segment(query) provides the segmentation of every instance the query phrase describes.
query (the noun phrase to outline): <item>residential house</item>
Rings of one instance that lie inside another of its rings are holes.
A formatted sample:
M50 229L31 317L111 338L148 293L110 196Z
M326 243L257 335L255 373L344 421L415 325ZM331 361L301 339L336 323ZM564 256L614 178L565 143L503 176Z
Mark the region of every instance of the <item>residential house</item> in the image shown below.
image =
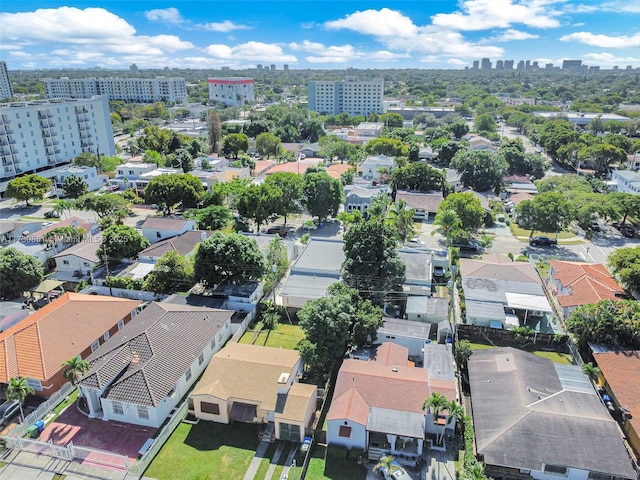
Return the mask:
M537 188L533 181L525 176L511 175L503 178L504 185L503 189L506 194L515 194L528 193L534 195L538 193Z
M409 358L417 358L422 359L424 354L424 346L430 338L431 324L423 322L392 318L390 317L383 317L383 326L378 329L377 334L377 341L384 343L389 342L394 343L407 348Z
M96 167L70 165L72 166L57 169L54 185L55 186L54 191L58 197L64 197L65 193L63 187L67 178L73 176L85 181L88 187L88 192L93 192L98 190L108 182L108 176L105 174L98 174Z
M618 419L626 436L627 441L631 446L637 458L640 458L640 351L636 350L629 351L616 349L617 350L599 350L593 351L593 356L600 371L600 376L606 393L611 399L614 410L614 418Z
M395 168L395 157L389 157L385 155L380 155L376 156L368 156L362 164L362 174L363 178L377 180L383 179L380 170L386 170L389 176Z
M431 193L424 193L398 190L396 194L396 202L403 200L408 206L410 208L414 210L414 218L419 221L427 220L431 214L435 215L440 204L444 199L444 198L441 192Z
M195 253L195 250L199 243L209 237L214 232L201 230L188 230L183 233L171 237L153 244L139 253L138 260L142 263L156 263L161 256L170 251L174 251L182 257L189 257Z
M406 304L404 318L410 321L419 322L425 322L428 324L437 324L449 318L449 299L423 295L408 295L406 298Z
M586 263L551 260L550 265L549 277L552 293L562 310L564 318L581 305L592 304L604 299L615 300L624 294L624 290L613 278L604 265L593 263Z
M640 174L629 170L613 170L611 173L611 178L608 184L612 190L632 194L640 195Z
M261 177L265 175L269 169L275 165L275 162L270 160L255 160L255 167L252 174L255 177Z
M36 311L20 322L0 333L0 382L7 383L10 378L25 377L27 382L35 391L38 396L48 397L60 389L65 382L62 363L76 356L85 359L105 341L121 329L132 319L141 302L122 298L67 292Z
M147 218L141 226L142 234L149 242L153 244L165 239L175 237L189 231L196 231L196 220L170 216L154 216Z
M460 271L466 307L466 323L495 328L511 328L526 326L540 332L553 333L553 328L551 322L552 310L544 293L540 279L534 267L528 262L514 262L505 255L487 254L480 260L460 258Z
M300 150L300 153L305 155L307 157L319 157L319 153L321 149L321 148L318 142L313 143L305 144L304 145Z
M380 195L386 195L389 189L388 185L378 186L365 186L367 187L353 185L349 185L344 188L345 195L344 206L345 211L349 212L357 210L361 212L366 218L368 215L367 210L373 200Z
M182 168L175 168L164 167L160 168L157 168L140 174L139 177L131 182L136 190L136 192L140 197L144 198L144 191L146 187L152 179L161 175L171 175L182 174L184 173Z
M154 163L145 163L141 161L142 156L133 158L140 158L140 161L133 161L131 160L123 164L117 166L116 175L113 179L109 180L110 185L114 185L119 187L119 189L123 190L134 187L134 182L143 174L158 169L157 165Z
M363 122L354 127L354 135L360 137L369 137L370 139L377 138L381 135L383 131L385 126L383 122Z
M326 170L329 175L333 178L337 179L341 179L343 175L347 173L348 171L353 169L353 167L347 163L333 163L328 166Z
M328 288L331 284L340 281L342 265L345 257L342 240L318 238L317 237L309 240L291 267L289 275L283 288L280 292L283 307L302 308L308 301L322 297L326 294Z
M625 167L629 170L635 171L640 173L640 154L639 152L635 152L634 154L627 155L627 160L625 163Z
M97 251L101 244L101 236L92 236L52 256L56 265L56 270L52 277L55 279L68 282L78 283L82 280L86 280L92 272L102 261L97 255Z
M90 370L78 381L78 385L87 402L89 417L111 420L152 427L160 427L206 367L211 358L224 344L230 336L231 311L154 302L120 331L115 334L89 356Z
M297 442L303 442L306 429L310 425L316 410L317 386L297 382L303 374L303 362L298 351L237 343L232 342L214 356L202 377L191 394L196 418L227 424L233 421L262 424L274 424L276 439Z
M576 480L615 478L632 480L637 478L615 422L609 414L588 379L579 366L554 364L551 360L511 347L476 350L468 361L468 366L476 450L478 458L485 463L485 474L497 480L524 479L547 480L560 477Z
M496 146L489 140L481 136L473 134L469 134L463 138L469 143L468 150L485 150L494 153L498 152Z
M453 373L453 359L450 346L438 352L451 360L441 362L450 365L446 374L441 375L431 369L415 367L408 357L408 348L387 341L378 347L374 361L365 361L345 358L339 371L330 408L327 417L327 443L352 448L368 450L370 460L376 461L382 456L387 454L416 459L422 455L426 433L429 443L439 443L434 436L442 433L444 424L452 432L455 424L439 418L435 419L431 411L423 412L422 403L434 392L443 394L450 400L457 399L456 382Z

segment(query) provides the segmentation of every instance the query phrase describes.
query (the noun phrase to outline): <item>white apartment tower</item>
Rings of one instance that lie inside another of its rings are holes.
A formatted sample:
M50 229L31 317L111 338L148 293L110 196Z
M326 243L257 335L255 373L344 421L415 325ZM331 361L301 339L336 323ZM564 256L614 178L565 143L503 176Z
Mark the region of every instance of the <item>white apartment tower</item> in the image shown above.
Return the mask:
M245 77L226 77L222 78L208 78L209 96L209 101L220 102L232 106L242 106L246 101L255 101L254 90L254 79Z
M120 100L137 103L167 102L178 103L188 103L188 97L184 78L157 77L152 79L138 78L110 78L98 79L94 78L80 79L73 79L66 77L56 79L43 79L46 95L50 98L90 98L95 95L105 95L110 100Z
M356 77L348 77L342 81L309 81L308 86L308 98L309 110L318 112L322 114L336 115L345 112L351 115L362 115L366 116L372 113L383 113L384 80L380 77L369 81L358 81Z
M14 97L11 83L8 73L7 65L5 61L0 61L0 100Z
M108 102L106 96L97 96L89 99L16 102L0 105L0 193L4 193L7 182L18 176L29 173L36 173L49 179L56 175L56 167L68 163L81 153L85 152L98 153L111 156L116 154Z

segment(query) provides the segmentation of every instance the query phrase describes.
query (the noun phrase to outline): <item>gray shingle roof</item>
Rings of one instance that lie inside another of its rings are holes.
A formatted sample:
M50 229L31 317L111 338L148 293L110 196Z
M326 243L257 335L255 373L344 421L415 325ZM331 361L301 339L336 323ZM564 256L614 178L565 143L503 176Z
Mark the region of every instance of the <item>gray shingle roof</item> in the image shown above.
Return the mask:
M153 303L88 357L91 369L78 383L82 386L101 389L108 387L103 395L106 399L148 406L157 406L169 393L186 370L230 319L233 313L232 311L163 303Z
M615 422L607 412L593 389L587 393L584 388L572 388L569 382L561 381L552 361L512 348L475 350L468 363L477 451L483 456L486 464L541 471L543 463L569 467L632 479L636 477Z

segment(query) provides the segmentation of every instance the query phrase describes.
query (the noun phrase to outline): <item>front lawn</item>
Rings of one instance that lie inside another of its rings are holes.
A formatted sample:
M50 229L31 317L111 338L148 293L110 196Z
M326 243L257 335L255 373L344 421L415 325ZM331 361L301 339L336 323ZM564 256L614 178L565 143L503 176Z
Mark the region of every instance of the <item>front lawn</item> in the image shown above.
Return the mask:
M531 230L525 229L516 224L511 222L509 226L513 235L519 237L529 237L531 233ZM577 235L571 231L562 231L558 233L558 240L566 239L575 237ZM547 236L551 238L555 238L555 233L544 232L540 232L536 231L534 236Z
M280 323L272 330L262 329L258 334L253 330L247 330L238 343L252 344L271 347L295 350L298 344L304 337L304 331L297 325L293 325L286 323Z
M355 459L345 459L332 457L326 458L326 447L321 445L317 445L310 461L308 469L305 478L309 480L365 480L367 475L367 468L363 465L359 465Z
M145 472L144 476L162 480L178 480L200 478L217 478L242 479L254 455L259 442L257 429L256 425L240 423L226 425L213 422L201 421L195 425L181 423L169 438L157 456Z

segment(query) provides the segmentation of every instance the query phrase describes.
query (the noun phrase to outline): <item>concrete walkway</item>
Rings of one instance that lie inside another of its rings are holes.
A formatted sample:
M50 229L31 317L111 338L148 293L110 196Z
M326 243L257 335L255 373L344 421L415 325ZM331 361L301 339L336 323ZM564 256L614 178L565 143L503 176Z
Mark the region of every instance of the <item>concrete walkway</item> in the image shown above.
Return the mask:
M266 473L264 480L271 480L279 459L285 446L285 443L280 441L277 446L276 450L273 457L270 462L270 464ZM256 480L262 480L261 478Z
M292 447L287 458L285 462L285 466L279 480L287 480L289 479L294 480L293 477L288 475L288 471L292 469L292 465L296 454L298 449L298 445Z
M265 441L261 441L251 462L244 477L244 480L253 480L256 474L262 460L264 458L270 442Z

